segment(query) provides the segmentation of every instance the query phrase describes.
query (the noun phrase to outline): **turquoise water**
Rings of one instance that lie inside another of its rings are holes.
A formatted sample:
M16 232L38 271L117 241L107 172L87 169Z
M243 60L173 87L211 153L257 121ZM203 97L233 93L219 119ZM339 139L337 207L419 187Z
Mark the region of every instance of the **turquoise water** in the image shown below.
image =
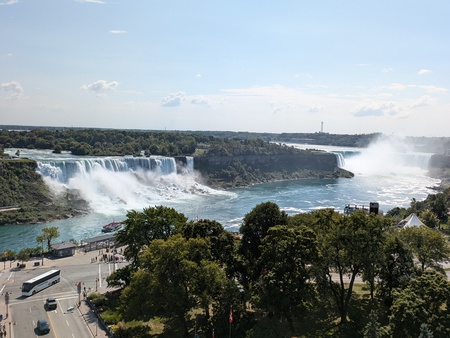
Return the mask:
M114 169L114 165L103 165L104 161L97 161L93 158L74 157L69 154L55 155L50 152L23 150L21 156L33 158L39 163L41 173L49 186L57 193L64 187L77 190L90 204L92 211L89 215L37 225L11 225L0 227L0 250L11 249L17 251L23 248L37 246L36 239L43 227L57 226L61 234L57 242L74 239L78 241L99 235L104 224L125 219L128 210L141 210L145 207L163 205L174 208L190 219L212 219L218 221L227 229L237 231L243 217L258 204L269 201L273 202L289 214L293 214L331 207L341 212L346 204L355 204L368 206L370 202L378 202L381 210L385 212L395 207L408 207L412 199L421 200L434 191L431 188L440 182L426 176L425 166L431 154L391 154L385 149L378 155L367 149L349 150L335 148L325 150L334 152L343 157L344 167L354 172L356 177L349 179L303 180L263 184L226 191L213 190L201 184L201 178L189 169L182 175L170 170L142 170L138 168L128 168ZM130 163L121 158L110 158L108 163ZM90 162L89 166L81 165L80 161ZM60 172L69 168L72 172ZM160 165L166 165L160 161Z

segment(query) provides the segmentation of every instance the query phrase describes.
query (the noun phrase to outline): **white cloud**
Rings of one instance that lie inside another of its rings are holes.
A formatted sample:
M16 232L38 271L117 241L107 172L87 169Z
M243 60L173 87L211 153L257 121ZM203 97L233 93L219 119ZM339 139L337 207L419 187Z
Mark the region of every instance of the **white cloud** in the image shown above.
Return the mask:
M0 85L0 97L2 97L8 99L18 99L23 97L23 92L24 92L22 87L19 83L15 81L10 81L12 82L2 83Z
M197 78L201 78L202 76L203 75L199 73L194 76Z
M389 73L394 71L394 69L389 67L387 68L383 68L382 71L384 73Z
M97 0L76 0L76 2L85 3L93 3L102 4L106 3L105 1Z
M418 75L424 75L432 73L432 71L427 69L422 69L418 71Z
M322 109L321 105L317 104L312 104L308 109L307 111L311 113L315 113L321 111Z
M396 91L400 91L408 89L421 89L428 93L444 93L448 91L448 89L443 87L439 87L431 85L425 85L427 86L421 85L407 85L399 83L394 83L385 87L385 88Z
M4 1L0 1L0 6L12 5L17 3L20 1L18 0L2 0Z
M394 116L399 115L400 111L401 110L397 108L394 103L382 103L384 104L366 106L357 108L352 114L356 117L379 116Z
M399 90L404 90L409 87L407 86L409 85L406 85L398 83L395 83L388 85L387 88L392 90L401 91Z
M128 32L124 30L110 30L109 33L114 34L125 34Z
M426 92L431 93L444 93L448 91L446 88L434 86L428 85L430 86L421 86L420 88L424 89Z
M421 97L413 102L410 106L413 110L415 108L426 107L434 105L437 101L436 99L428 95L425 95Z
M208 99L204 98L206 97L199 96L199 97L192 98L190 101L191 104L204 105L208 105Z
M96 92L98 94L102 94L107 91L113 89L118 86L119 83L116 81L109 82L109 83L104 80L99 80L90 84L84 85L80 89L85 90Z
M182 102L186 95L185 93L180 91L180 92L175 93L165 97L161 100L161 105L167 107L173 107L180 106Z

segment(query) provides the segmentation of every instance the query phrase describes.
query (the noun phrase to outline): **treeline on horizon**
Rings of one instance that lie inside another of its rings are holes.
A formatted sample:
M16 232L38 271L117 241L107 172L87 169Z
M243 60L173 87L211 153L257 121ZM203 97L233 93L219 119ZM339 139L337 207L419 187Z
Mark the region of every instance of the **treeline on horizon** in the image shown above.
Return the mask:
M57 153L68 151L75 155L106 156L118 156L129 155L140 156L144 155L179 156L183 155L198 156L227 156L250 155L291 154L305 151L288 146L269 142L258 138L248 138L244 139L220 137L199 133L167 132L97 129L71 129L63 130L43 129L21 130L9 130L1 129L0 134L0 147L5 148L50 149Z
M33 146L37 149L60 149L63 145L56 142L51 142L52 136L65 135L63 139L69 139L72 143L65 141L65 150L72 151L69 146L77 146L72 142L83 143L98 149L91 149L85 146L80 152L92 151L97 155L127 155L134 154L138 155L141 150L147 151L147 154L171 156L195 154L192 150L192 137L198 145L216 140L253 140L258 139L268 142L339 146L346 147L367 147L379 139L389 139L391 136L377 132L366 134L332 134L324 132L306 133L281 133L218 131L146 130L130 130L99 128L90 128L39 126L0 125L0 131L23 132L30 132L35 130L44 131L50 131L63 134L54 134L46 135L47 142L43 141L27 143L27 146ZM450 146L450 137L405 136L402 141L418 151L437 153L446 153ZM106 143L111 142L120 148L115 150L111 148L104 149L105 154L100 154L98 142ZM161 137L161 142L159 142L149 150L147 136L153 141L152 136ZM131 138L135 139L127 147L123 144L129 142ZM179 136L164 137L165 133ZM187 136L187 140L181 141L182 136ZM0 144L7 148L0 138ZM86 132L90 133L91 137L86 137ZM68 130L73 133L65 134Z

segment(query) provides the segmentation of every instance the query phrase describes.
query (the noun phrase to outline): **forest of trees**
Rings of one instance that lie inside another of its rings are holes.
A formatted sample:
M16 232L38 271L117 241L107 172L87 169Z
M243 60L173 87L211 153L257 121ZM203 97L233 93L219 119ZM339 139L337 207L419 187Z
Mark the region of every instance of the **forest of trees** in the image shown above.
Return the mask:
M201 337L226 337L232 331L234 337L450 337L450 285L441 264L450 257L448 238L440 229L426 226L401 229L395 226L401 214L412 212L434 212L438 209L419 210L434 203L431 198L422 204L412 200L411 208L395 210L387 215L367 214L361 211L346 216L329 209L289 216L273 202L260 203L244 217L238 236L227 231L218 222L211 220L188 221L184 215L171 208L161 206L145 208L142 212L130 211L116 239L119 245L125 245L124 255L131 262L127 267L116 271L107 280L109 286L120 289L119 303L104 318L115 327L115 337L190 337L195 332ZM162 325L161 333L155 329L156 323Z
M202 140L220 139L241 140L252 140L257 139L269 142L284 143L299 143L317 145L327 145L349 147L366 147L377 140L390 137L381 133L359 134L332 134L324 132L304 133L276 133L254 132L212 131L192 131L170 130L166 131L144 130L127 130L127 136L134 135L138 135L142 136L149 135L172 134L190 136L194 137L199 142L203 142ZM32 126L16 126L0 125L0 130L14 133L35 132L35 130L51 132L55 135L69 131L71 135L88 132L114 134L118 131L121 135L122 130L106 129L80 128L48 127ZM406 136L403 141L410 146L414 146L416 151L420 151L436 153L445 153L450 145L450 138L446 137L420 137ZM83 140L74 137L75 142L83 142L95 146L87 139ZM131 148L119 149L120 152L126 151L126 154L133 154ZM49 142L38 143L42 145ZM119 139L119 143L125 141ZM1 137L0 138L0 144L2 144ZM47 149L55 149L51 147Z
M247 139L225 138L206 135L182 132L151 132L122 130L84 129L50 130L46 129L34 129L27 131L13 131L2 129L0 133L0 147L7 148L51 149L55 152L69 151L75 155L111 156L128 155L142 156L157 155L168 156L191 155L202 156L229 155L278 154L299 152L299 150L289 147L267 142L257 138Z

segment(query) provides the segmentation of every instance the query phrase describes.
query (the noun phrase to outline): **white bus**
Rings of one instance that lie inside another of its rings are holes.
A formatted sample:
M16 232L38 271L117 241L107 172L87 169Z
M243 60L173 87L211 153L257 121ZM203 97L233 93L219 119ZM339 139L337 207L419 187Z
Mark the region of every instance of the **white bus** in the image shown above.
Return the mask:
M22 288L22 296L30 296L50 286L59 282L60 280L60 270L51 270L46 272L23 283Z

